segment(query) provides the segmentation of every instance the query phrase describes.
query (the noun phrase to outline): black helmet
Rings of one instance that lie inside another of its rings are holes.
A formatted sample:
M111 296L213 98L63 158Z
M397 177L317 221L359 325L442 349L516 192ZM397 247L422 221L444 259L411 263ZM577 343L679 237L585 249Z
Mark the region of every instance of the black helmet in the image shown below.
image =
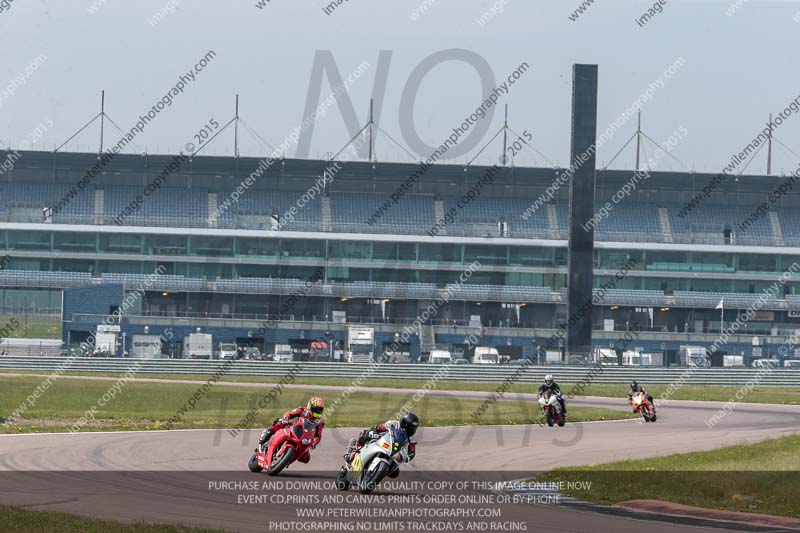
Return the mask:
M635 381L634 380L631 384L631 390L636 391L638 391L639 390L638 385L639 384Z
M415 413L411 412L406 412L402 417L400 421L400 425L401 429L405 430L409 437L414 435L419 425L419 418Z

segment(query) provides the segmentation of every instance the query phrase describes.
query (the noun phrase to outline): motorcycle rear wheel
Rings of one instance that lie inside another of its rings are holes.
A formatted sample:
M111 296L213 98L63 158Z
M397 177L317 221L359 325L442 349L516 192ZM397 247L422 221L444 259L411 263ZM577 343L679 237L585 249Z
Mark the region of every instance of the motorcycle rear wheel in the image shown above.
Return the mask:
M294 456L295 451L292 447L287 447L282 456L277 457L277 462L274 462L276 457L273 457L273 462L267 471L267 474L271 476L276 476L285 468L290 464Z

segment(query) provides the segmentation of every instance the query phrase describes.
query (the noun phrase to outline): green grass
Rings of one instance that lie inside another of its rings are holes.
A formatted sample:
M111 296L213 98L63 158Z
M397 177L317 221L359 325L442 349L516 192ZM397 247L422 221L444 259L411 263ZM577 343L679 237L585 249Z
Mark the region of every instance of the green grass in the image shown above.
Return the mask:
M537 477L536 481L592 482L588 490L566 490L567 494L586 501L604 504L612 504L637 499L654 499L707 508L758 513L800 518L798 499L800 491L800 435L758 442L754 444L733 446L710 451L673 455L651 459L622 461L607 464L582 467L561 468Z
M684 385L675 389L668 398L674 400L690 400L727 402L734 398L740 387L704 386ZM754 388L743 401L753 403L800 405L800 387L762 387ZM626 398L629 387L628 383L622 384L598 384L586 386L581 392L580 396L592 396ZM450 390L488 392L496 390L502 383L494 382L438 381L437 386L438 390ZM426 383L420 380L386 379L368 379L360 386L365 387L386 387L406 389L419 389ZM295 384L349 386L353 380L331 378L308 378L304 377L295 379ZM155 374L139 374L144 378L205 381L209 376L187 374L159 375ZM224 376L220 381L248 383L269 383L271 378L262 376ZM536 384L512 384L508 392L534 393L539 386ZM652 385L643 384L656 400L667 391L668 386ZM102 376L112 377L120 374L81 372L68 372L67 375ZM9 370L0 370L0 375L4 373L20 373L41 374L41 371ZM561 383L561 387L567 394L573 388L573 384Z
M0 530L22 533L80 532L85 533L220 533L224 530L213 529L198 529L176 525L144 523L143 522L125 523L110 521L94 518L87 518L65 513L53 512L32 511L16 507L0 506Z
M0 426L0 431L7 433L39 431L65 431L93 406L97 406L97 415L82 430L163 429L166 423L199 390L199 385L176 383L124 383L115 399L100 407L96 403L118 382L69 379L57 379L14 424ZM538 407L530 402L495 402L490 404L484 415L475 420L471 415L483 404L483 400L470 400L425 396L414 402L415 389L405 394L387 394L365 391L355 392L325 419L331 427L365 427L394 416L407 404L419 415L424 425L436 426L488 424L524 424L538 421L541 417ZM187 411L171 429L200 428L234 428L272 387L259 388L228 386L214 386L196 403L196 407ZM19 407L42 381L42 377L0 377L0 412L6 417ZM306 403L313 391L284 388L277 401L257 413L255 420L244 427L259 428L287 410ZM626 412L603 409L577 407L570 410L570 420L577 421L613 420L632 416ZM320 391L330 408L339 396L338 392Z

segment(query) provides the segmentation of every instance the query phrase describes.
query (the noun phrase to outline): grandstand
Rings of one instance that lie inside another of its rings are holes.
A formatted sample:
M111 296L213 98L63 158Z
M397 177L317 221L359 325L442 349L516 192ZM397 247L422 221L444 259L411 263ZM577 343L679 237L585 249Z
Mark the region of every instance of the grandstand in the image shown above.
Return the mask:
M327 337L344 341L348 323L373 324L378 341L387 344L435 300L446 297L447 303L424 324L436 344L459 346L472 334L514 356L534 356L566 320L567 189L531 208L564 169L504 167L475 201L460 209L458 199L487 168L437 164L395 203L391 197L415 168L414 164L346 162L325 191L306 194L331 162L279 159L234 202L232 193L259 163L257 158L194 157L128 216L119 216L173 157L118 155L83 191L69 192L98 158L93 154L22 152L13 170L0 176L0 222L7 261L0 273L4 312L48 308L60 289L122 285L127 293L142 287L143 297L119 324L129 335L171 327L186 333L201 325L221 340L271 345ZM596 288L614 282L598 299L593 316L596 346L608 348L626 330L637 328L637 346L673 354L682 345L711 345L720 329L719 301L724 301L723 319L729 323L744 309L758 304L757 313L728 344L728 351L750 357L772 354L799 322L800 280L792 278L769 297L758 299L800 256L800 224L795 195L786 195L768 214L741 230L739 225L781 180L775 176L739 176L735 183L722 183L702 205L681 216L687 201L713 177L696 173L656 172L597 224L594 263ZM72 344L86 337L102 317L95 310L64 309L64 342ZM598 170L596 206L606 202L633 175L632 171ZM433 238L426 233L453 207L458 214ZM459 275L475 260L482 265L464 284L458 283ZM422 331L415 331L407 351L417 358ZM267 316L275 322L263 336L253 336ZM619 280L614 275L629 260L634 266ZM379 217L370 218L389 198L391 206ZM48 209L69 196L65 207L52 214ZM285 216L305 195L306 199L291 219ZM147 282L159 266L166 273ZM755 352L751 337L762 337Z

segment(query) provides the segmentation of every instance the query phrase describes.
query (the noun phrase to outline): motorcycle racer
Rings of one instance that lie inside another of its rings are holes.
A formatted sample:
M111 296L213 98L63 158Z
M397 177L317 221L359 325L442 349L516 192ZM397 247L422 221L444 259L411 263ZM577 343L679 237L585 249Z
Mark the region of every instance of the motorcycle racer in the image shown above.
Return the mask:
M315 437L312 448L316 447L321 440L322 432L324 428L324 420L321 419L324 409L324 400L319 397L312 397L305 407L300 406L292 410L286 412L282 417L276 418L268 428L263 431L259 439L259 445L263 446L276 432L290 424L292 419L300 417L316 422L317 427Z
M644 393L647 399L653 407L654 413L656 409L653 398L646 390L635 381L633 381L630 386L630 389L628 393L628 401L632 406L632 398L635 393L640 392ZM632 412L636 412L635 407Z
M548 391L556 395L560 405L563 414L566 415L567 411L560 387L554 380L552 374L548 374L545 376L544 383L538 388L538 396L542 397L544 393Z
M414 412L407 412L402 416L400 420L391 419L382 424L378 424L362 431L357 439L352 439L346 449L344 458L347 463L351 463L357 452L364 446L371 441L379 438L388 431L395 429L401 429L405 430L409 438L406 444L408 447L408 457L409 461L414 459L416 451L416 443L411 437L415 434L419 424L419 418Z

